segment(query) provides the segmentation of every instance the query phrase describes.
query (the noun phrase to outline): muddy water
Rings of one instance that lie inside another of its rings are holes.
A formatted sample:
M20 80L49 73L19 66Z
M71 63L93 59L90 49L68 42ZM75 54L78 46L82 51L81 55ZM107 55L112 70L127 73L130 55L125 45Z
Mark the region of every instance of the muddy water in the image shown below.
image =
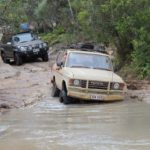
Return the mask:
M150 105L142 102L132 103L134 102L124 102L104 104L76 104L65 106L59 103L57 99L50 98L46 100L38 103L31 107L26 108L21 110L14 110L5 114L0 117L0 150L150 150Z

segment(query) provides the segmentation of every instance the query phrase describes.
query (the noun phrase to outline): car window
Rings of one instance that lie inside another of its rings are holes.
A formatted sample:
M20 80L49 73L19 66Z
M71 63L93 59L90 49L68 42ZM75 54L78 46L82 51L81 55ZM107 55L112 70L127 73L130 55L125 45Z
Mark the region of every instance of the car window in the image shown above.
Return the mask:
M18 37L14 37L14 42L19 42L20 40L20 38Z
M112 64L110 58L107 56L95 54L91 54L79 53L75 53L73 52L69 54L68 59L66 65L66 67L77 67L88 68L97 69L112 70Z
M16 43L21 43L35 40L38 39L36 38L38 37L33 34L29 33L25 33L23 34L18 34L14 36L13 37L13 42Z

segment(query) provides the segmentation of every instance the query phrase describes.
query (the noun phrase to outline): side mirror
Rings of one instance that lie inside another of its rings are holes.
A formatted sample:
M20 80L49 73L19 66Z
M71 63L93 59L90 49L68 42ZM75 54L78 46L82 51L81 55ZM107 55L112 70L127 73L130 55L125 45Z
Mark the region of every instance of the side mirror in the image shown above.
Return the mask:
M57 66L60 67L62 67L63 63L64 62L57 62Z
M11 42L7 42L7 45L11 45Z

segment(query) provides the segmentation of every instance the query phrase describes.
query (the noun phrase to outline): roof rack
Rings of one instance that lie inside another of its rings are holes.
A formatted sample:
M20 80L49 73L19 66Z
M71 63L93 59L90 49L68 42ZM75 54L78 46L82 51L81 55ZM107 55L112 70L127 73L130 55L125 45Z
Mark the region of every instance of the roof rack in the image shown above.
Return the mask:
M94 45L90 43L76 43L78 44L74 44L70 45L70 48L77 49L88 49L93 50L94 49Z
M15 35L27 33L31 33L31 31L20 31L22 32L15 33Z
M72 49L77 49L83 51L88 51L92 52L90 51L94 52L98 52L106 54L107 54L109 53L105 50L105 46L101 44L102 45L94 46L94 44L90 43L76 43L78 44L73 44L68 47Z

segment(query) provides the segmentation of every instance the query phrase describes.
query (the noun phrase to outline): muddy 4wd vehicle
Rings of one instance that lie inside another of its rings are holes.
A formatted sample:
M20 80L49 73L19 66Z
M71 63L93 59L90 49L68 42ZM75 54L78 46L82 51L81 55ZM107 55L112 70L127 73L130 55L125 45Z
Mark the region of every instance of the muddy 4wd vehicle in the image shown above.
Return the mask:
M126 91L126 85L122 78L113 72L113 68L110 57L106 54L100 53L101 52L87 51L83 51L76 49L68 49L64 51L59 53L57 57L56 62L52 67L51 69L52 73L51 79L52 85L52 96L54 97L59 96L60 98L60 102L63 102L64 104L68 104L72 102L73 98L76 98L82 100L86 100L91 101L89 100L104 101L115 101L122 100L124 99L124 95Z
M0 47L0 51L2 59L4 63L9 63L10 61L14 61L16 65L22 65L23 61L27 58L38 58L38 57L42 58L43 61L48 61L48 44L42 41L35 35L30 32L24 32L13 35L4 35L1 41L2 43Z

